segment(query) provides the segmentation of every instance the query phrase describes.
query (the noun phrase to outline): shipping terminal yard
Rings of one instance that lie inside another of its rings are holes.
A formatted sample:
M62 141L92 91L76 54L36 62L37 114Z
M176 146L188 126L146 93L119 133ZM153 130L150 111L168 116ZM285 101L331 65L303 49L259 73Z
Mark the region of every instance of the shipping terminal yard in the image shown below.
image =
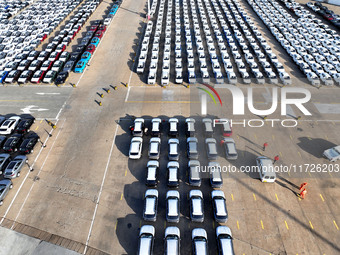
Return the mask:
M110 1L94 0L0 0L0 255L67 255L150 254L333 255L340 254L340 135L340 3L335 0L324 1L288 0L157 0L143 1L121 0Z

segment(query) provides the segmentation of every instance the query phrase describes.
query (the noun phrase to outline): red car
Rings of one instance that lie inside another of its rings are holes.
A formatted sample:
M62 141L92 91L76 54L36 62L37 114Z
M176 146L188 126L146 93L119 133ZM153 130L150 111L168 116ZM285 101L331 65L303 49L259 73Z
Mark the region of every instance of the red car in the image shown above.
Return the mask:
M96 32L94 36L94 37L98 37L100 39L103 37L104 33L104 32L99 30L99 31Z
M87 46L89 47L86 48L86 51L91 53L92 55L93 53L94 52L96 48L95 45L91 44Z
M37 39L38 39L42 42L47 38L47 34L42 34L38 36Z
M325 19L330 21L334 19L334 17L330 14L325 14L324 17Z
M106 26L105 25L101 25L98 27L98 31L102 31L104 33L106 30Z
M97 31L98 27L97 25L93 25L90 27L90 31Z

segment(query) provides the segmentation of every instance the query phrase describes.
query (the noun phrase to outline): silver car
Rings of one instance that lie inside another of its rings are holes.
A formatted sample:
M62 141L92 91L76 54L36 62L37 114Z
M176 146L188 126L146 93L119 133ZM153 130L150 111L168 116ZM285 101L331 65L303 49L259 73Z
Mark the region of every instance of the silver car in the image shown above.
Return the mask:
M7 194L9 190L13 188L12 181L8 179L5 179L0 181L0 205L4 204L3 203L3 201Z
M10 161L10 154L5 153L1 153L3 154L0 154L0 173L1 175L3 171L7 165Z
M24 155L18 155L9 163L4 172L4 178L12 179L20 176L20 173L25 163L29 162L28 161L27 157Z

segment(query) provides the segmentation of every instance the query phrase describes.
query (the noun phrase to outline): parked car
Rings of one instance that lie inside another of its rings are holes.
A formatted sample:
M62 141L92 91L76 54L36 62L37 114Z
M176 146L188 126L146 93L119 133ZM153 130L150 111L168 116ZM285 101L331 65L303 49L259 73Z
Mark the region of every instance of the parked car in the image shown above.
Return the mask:
M218 156L216 141L214 138L206 138L205 140L207 156L209 160L216 160Z
M129 153L129 158L132 159L139 159L141 156L142 151L142 147L143 139L140 137L133 137L131 140L130 148Z
M187 155L189 159L198 159L198 139L195 137L188 137L187 140Z
M202 228L196 228L192 230L192 246L193 254L200 254L205 255L209 254L208 247L208 240L206 231Z
M137 255L151 255L153 254L153 250L155 235L155 228L151 225L145 225L140 228L138 247L137 251Z
M19 148L19 152L25 154L33 153L34 148L36 144L40 141L40 137L35 133L32 133L24 139Z
M68 80L69 74L69 72L65 71L61 71L63 72L60 72L57 76L55 80L55 84L59 85L60 84L66 84L64 83Z
M46 74L42 81L45 83L52 83L55 79L57 72L52 70L48 70Z
M159 182L158 179L159 166L159 162L154 160L149 160L147 164L146 184L148 186L157 186L158 182Z
M155 189L149 189L145 192L144 201L143 219L146 221L156 221L157 214L158 198L158 191Z
M179 158L179 140L176 138L170 138L168 141L169 150L168 151L168 159L171 160L178 160Z
M201 191L199 190L191 190L189 194L190 204L190 217L191 221L196 222L203 222L204 220L204 210L203 205L204 207L203 199L203 195Z
M132 131L132 135L135 136L142 137L144 133L145 126L144 123L144 119L140 118L136 118L134 121L134 125Z
M26 133L30 132L30 128L33 124L35 122L35 118L33 117L31 118L29 118L21 119L18 125L17 126L15 131L19 133Z
M2 179L4 180L0 180L0 205L3 205L3 201L7 195L10 189L14 188L13 187L12 181L8 179Z
M176 118L170 118L169 121L169 136L173 137L177 137L178 135L178 119Z
M4 178L11 179L15 178L20 176L21 171L23 167L28 161L26 156L24 155L18 155L8 164L4 172Z
M323 152L323 156L327 158L329 161L334 162L340 159L340 145L338 146L336 146L326 150Z
M3 135L11 134L16 128L18 124L21 119L19 116L13 116L8 119L9 120L4 121L0 127L0 134Z
M162 126L162 122L160 118L153 118L151 122L152 127L151 128L151 136L154 137L160 137L161 133Z
M178 187L179 185L179 163L176 161L169 161L167 165L167 186L172 187Z
M216 233L217 245L219 254L223 255L225 254L229 255L233 255L235 254L233 246L233 240L231 231L229 227L223 226L218 226L216 229Z
M211 193L212 201L214 216L215 220L219 223L223 223L227 222L228 218L228 214L226 205L226 201L225 196L223 191L219 190L213 190Z
M150 139L149 148L149 158L151 159L158 160L160 155L160 151L161 139L158 137L153 137Z
M10 154L6 153L1 153L0 156L0 173L1 175L8 164L11 160Z
M164 244L164 246L165 254L170 255L179 255L180 253L180 231L178 227L176 227L170 226L165 229Z
M174 223L178 223L180 219L180 195L178 191L175 190L171 190L167 192L166 197L166 220L169 222Z
M224 137L223 140L223 142L225 150L226 155L226 159L232 160L236 160L238 157L238 156L236 148L235 142L232 138L228 137Z

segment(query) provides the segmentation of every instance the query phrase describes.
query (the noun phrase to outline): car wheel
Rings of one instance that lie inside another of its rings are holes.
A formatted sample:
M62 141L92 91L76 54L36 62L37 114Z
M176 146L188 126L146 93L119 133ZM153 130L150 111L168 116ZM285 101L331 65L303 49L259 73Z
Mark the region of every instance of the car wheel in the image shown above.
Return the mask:
M13 187L12 183L9 188L12 189Z
M20 172L18 172L17 175L18 178L20 176Z

